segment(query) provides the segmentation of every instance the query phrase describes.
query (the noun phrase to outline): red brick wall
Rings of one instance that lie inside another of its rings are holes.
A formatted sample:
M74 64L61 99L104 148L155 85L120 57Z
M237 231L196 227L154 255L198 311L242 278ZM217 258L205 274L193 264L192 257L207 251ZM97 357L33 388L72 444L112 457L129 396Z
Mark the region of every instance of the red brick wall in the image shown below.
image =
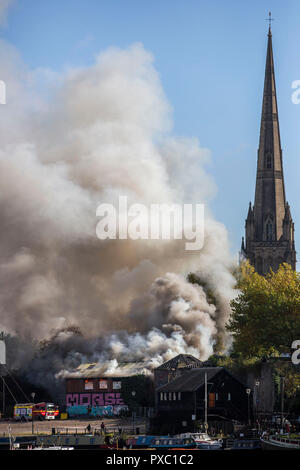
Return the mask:
M70 378L66 379L66 393L83 393L94 392L98 393L101 392L106 393L117 392L121 392L121 389L113 389L113 382L119 382L122 380L118 378L112 378L100 377L98 378ZM85 381L87 380L93 384L93 389L85 389ZM107 388L100 388L100 380L107 380Z

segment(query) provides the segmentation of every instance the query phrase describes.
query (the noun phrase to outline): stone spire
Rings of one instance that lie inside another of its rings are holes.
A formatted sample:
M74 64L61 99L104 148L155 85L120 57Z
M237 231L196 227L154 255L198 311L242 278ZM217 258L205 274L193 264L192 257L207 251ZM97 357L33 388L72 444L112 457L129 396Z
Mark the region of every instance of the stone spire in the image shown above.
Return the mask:
M269 26L266 64L261 121L259 145L257 163L257 170L254 207L250 204L246 224L246 242L243 253L255 267L260 274L266 274L270 269L277 270L280 263L289 262L295 270L296 256L294 244L294 225L292 220L289 206L286 202L282 158L276 89L274 67L271 26Z

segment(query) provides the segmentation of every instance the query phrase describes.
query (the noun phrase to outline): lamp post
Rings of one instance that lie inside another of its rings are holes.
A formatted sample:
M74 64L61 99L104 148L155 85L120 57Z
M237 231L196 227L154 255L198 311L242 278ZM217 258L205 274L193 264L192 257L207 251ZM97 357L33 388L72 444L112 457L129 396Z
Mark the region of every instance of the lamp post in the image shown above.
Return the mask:
M135 418L135 413L134 408L133 406L132 414L132 418L133 434L134 434ZM133 398L133 401L136 394L136 391L133 390L131 393L131 394Z
M246 391L248 398L248 423L249 427L251 423L250 416L250 399L251 389L249 388L247 388Z
M257 423L258 421L258 412L259 394L259 390L260 382L261 381L257 380L255 382L255 418ZM259 423L258 424L259 426Z
M33 410L34 406L32 406L32 434L34 434L34 408ZM35 392L32 392L31 395L33 403L34 405Z
M204 388L205 386L204 393L204 424L205 432L209 431L208 430L208 390L207 386L209 385L213 386L214 384L211 382L207 382L207 374L206 372L204 376L205 378ZM211 391L211 388L210 389Z
M4 339L4 332L0 333L0 370L2 381L2 416L4 419L5 411L5 385L4 372L4 368L6 364L6 345Z
M283 434L284 422L284 396L285 380L285 376L281 376L281 426L282 432Z

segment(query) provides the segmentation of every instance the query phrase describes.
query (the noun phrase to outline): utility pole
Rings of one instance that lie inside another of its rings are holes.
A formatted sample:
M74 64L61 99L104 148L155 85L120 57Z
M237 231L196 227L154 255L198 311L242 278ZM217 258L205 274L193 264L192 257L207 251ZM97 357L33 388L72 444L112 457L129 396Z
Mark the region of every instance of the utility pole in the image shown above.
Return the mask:
M207 416L207 373L205 373L205 396L204 400L205 404L205 412L204 421L205 431L207 432L208 425Z
M32 436L34 433L34 404L35 392L33 392L32 391L31 396L33 400L32 413Z
M281 428L283 433L284 425L283 427L284 421L284 394L285 382L285 378L283 375L281 378Z
M135 432L135 407L134 405L132 412L132 419L133 435ZM134 399L135 399L136 393L137 392L133 390L131 393L131 394L133 398Z
M250 410L250 399L251 389L249 388L246 389L247 399L248 415L248 423L249 427L251 425Z
M5 382L3 374L2 376L2 418L4 418L5 412Z
M0 338L0 366L1 370L2 386L2 417L4 417L5 411L5 386L4 371L4 367L6 363L6 347L3 333L1 333Z

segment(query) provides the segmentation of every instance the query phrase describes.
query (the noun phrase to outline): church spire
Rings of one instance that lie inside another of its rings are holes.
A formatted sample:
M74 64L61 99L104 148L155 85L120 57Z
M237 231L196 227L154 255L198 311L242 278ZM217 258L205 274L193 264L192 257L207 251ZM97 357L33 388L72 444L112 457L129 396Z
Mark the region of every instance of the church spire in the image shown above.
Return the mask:
M295 270L296 254L292 249L293 241L291 236L287 241L287 235L293 233L293 223L290 215L290 228L287 228L287 213L290 209L286 204L279 123L274 66L271 24L272 19L269 13L269 23L268 38L263 97L257 165L255 196L254 206L249 208L246 224L246 255L255 266L258 272L263 273L268 272L270 268L277 269L279 264L284 261L290 263ZM283 243L281 251L279 243Z
M278 114L275 78L271 27L269 27L267 52L263 98L258 156L255 198L255 233L256 237L264 239L278 240L282 234L282 220L284 216L285 208L285 193L282 160L282 155ZM268 234L266 234L266 221L269 217L269 225Z

